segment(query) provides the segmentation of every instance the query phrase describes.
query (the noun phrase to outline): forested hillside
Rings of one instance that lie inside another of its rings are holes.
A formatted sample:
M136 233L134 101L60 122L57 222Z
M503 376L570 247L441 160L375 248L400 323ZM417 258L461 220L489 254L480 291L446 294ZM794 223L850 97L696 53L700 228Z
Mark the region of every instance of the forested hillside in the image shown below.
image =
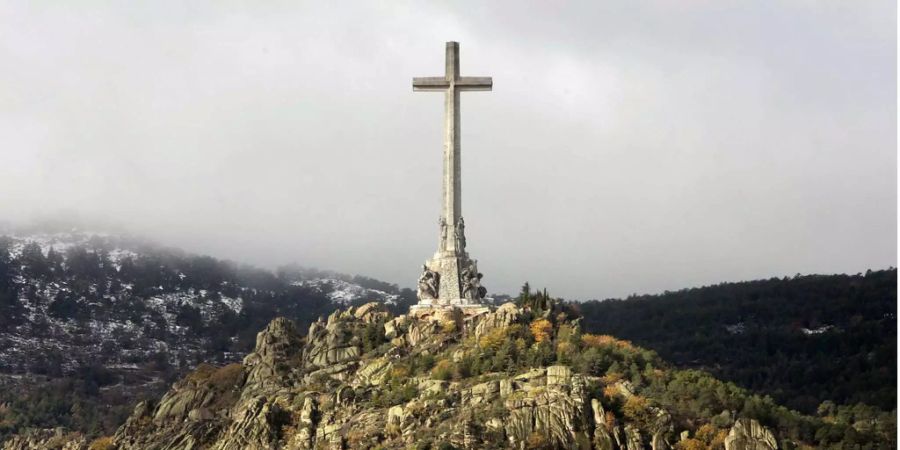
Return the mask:
M684 450L887 450L896 448L896 424L893 414L861 421L841 415L814 417L787 409L770 399L717 379L703 371L677 369L653 352L607 335L583 333L575 306L536 292L496 308L417 309L406 315L392 316L379 302L340 310L304 330L279 317L260 332L255 350L241 362L219 367L204 365L174 384L165 395L139 404L116 433L90 440L80 433L30 431L9 440L8 450L47 448L48 441L72 450L110 449L129 450L201 448L228 450L394 449L401 450L507 449Z
M373 300L384 302L394 314L402 314L415 299L414 291L365 277L286 266L274 272L163 247L116 235L59 232L0 237L0 438L26 428L64 427L92 436L112 433L139 399L160 395L173 380L202 361L223 364L239 361L254 347L256 333L277 315L287 317L301 329L341 307ZM568 304L581 313L585 331L629 340L654 351L676 367L702 369L753 392L770 395L776 402L866 434L877 423L881 434L889 425L896 398L896 269L854 275L808 276L735 283L613 300ZM524 290L515 301L533 310L547 310L552 302L548 293ZM836 428L813 428L802 433L835 433ZM834 443L848 438L843 436L815 437ZM645 367L621 367L614 370L630 373ZM770 408L753 416L765 419Z
M304 327L341 306L372 300L384 301L394 308L403 308L414 296L412 291L365 277L287 267L274 272L163 247L124 236L75 232L51 232L0 237L0 437L26 427L47 428L61 426L93 434L111 431L141 398L154 395L167 388L171 381L203 360L221 364L240 360L254 346L256 333L276 316L286 316Z
M894 268L855 275L816 275L723 284L655 295L632 296L624 300L589 301L580 305L586 331L614 335L658 352L664 359L682 367L703 368L720 378L757 392L768 394L781 403L806 413L837 414L840 408L844 414L870 414L870 405L887 412L896 408L897 364L897 272Z

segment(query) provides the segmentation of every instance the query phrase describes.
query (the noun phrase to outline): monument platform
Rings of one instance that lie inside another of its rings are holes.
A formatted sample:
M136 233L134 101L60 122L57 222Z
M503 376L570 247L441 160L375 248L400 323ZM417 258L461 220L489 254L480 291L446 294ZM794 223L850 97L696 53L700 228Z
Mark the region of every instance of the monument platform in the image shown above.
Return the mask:
M466 299L460 299L455 303L445 304L427 303L420 301L416 304L410 306L410 311L417 310L451 309L455 308L466 309L477 309L481 308L490 309L491 306L480 303L461 303L470 301Z
M428 305L418 304L410 307L408 315L419 319L444 320L449 320L453 318L466 319L492 312L495 308L491 306L480 304L454 305Z

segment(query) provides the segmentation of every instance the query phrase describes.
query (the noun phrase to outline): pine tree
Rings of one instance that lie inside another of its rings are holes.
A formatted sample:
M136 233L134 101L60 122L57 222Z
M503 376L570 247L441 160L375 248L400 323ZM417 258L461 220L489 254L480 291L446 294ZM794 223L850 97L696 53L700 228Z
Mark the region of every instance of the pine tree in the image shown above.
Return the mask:
M46 259L39 244L33 241L27 243L23 248L20 256L19 261L28 275L38 278L43 277L49 274L49 267Z
M52 247L50 247L47 254L46 259L49 270L54 276L61 276L63 273L63 264L64 260L63 256Z

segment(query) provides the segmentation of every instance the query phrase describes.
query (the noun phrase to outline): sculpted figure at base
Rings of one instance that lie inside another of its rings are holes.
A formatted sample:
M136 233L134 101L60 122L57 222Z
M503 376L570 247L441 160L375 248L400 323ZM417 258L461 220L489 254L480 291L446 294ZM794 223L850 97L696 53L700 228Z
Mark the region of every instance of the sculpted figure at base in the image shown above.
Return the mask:
M471 263L463 269L460 277L463 285L463 297L470 300L478 300L483 299L486 295L487 291L485 287L481 286L481 280L484 274L478 273L474 263Z
M417 286L417 294L419 299L434 299L438 298L440 274L427 268L427 266L423 265L423 272L418 281Z
M464 218L460 217L456 226L455 231L455 235L457 242L457 249L461 252L465 251L466 244L465 231L465 227Z
M442 216L439 220L440 234L440 242L439 249L445 249L447 242L447 232L448 232L446 220Z

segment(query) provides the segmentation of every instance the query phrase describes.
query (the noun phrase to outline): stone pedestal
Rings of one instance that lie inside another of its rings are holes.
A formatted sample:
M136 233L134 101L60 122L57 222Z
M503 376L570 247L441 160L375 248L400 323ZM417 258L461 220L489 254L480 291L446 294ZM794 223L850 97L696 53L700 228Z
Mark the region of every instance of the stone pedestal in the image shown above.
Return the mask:
M477 261L469 258L467 254L453 251L438 251L433 258L425 263L425 268L439 274L439 287L436 298L429 298L420 294L418 303L416 307L482 307L478 292L474 292L473 298L467 298L466 291L466 283L471 283L464 277L478 274L477 267Z

